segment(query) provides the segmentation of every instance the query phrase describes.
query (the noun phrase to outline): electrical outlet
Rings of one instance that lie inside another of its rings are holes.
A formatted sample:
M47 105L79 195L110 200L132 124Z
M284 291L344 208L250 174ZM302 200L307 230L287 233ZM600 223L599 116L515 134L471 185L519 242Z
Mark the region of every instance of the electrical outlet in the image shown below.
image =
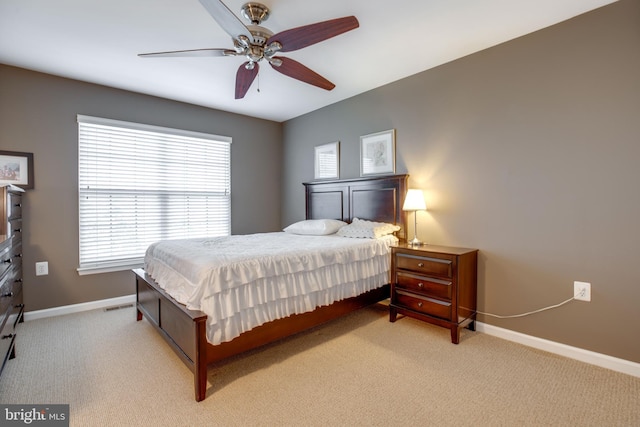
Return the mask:
M35 266L36 268L36 276L48 275L48 262L44 261L46 262L36 262Z
M591 284L587 282L574 281L574 298L577 300L591 302Z

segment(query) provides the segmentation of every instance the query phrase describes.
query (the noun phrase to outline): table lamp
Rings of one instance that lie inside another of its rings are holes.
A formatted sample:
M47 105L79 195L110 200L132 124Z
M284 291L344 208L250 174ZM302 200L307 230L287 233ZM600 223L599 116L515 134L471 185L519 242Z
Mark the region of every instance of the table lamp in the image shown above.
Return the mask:
M419 246L423 243L418 239L417 234L417 211L422 210L426 210L426 205L424 197L422 190L416 189L409 189L406 195L403 206L403 211L410 211L414 212L414 238L408 243L412 246Z

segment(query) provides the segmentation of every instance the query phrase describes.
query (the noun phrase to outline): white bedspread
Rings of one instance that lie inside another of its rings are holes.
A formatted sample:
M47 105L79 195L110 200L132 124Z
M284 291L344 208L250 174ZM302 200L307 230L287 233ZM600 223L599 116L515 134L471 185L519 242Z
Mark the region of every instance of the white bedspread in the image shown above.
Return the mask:
M207 338L213 344L229 341L246 331L267 322L294 314L311 311L318 307L363 293L389 283L390 245L398 240L393 236L377 239L354 239L336 236L309 236L278 232L209 238L161 241L153 244L148 248L145 258L145 271L176 300L191 309L201 310L208 315Z

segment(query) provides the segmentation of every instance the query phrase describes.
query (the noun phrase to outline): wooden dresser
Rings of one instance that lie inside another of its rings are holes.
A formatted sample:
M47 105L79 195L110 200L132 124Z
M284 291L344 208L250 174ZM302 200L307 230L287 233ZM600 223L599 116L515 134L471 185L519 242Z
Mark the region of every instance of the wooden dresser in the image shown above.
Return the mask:
M0 197L2 201L2 206L0 230L0 357L1 363L0 370L1 374L8 360L15 358L15 347L18 324L23 321L24 306L22 292L22 192L5 187L0 187Z
M460 330L463 326L475 331L477 299L477 249L458 248L429 245L412 247L406 243L392 247L391 274L390 321L394 323L399 313L436 325L449 328L451 332L451 341L455 344L459 344Z

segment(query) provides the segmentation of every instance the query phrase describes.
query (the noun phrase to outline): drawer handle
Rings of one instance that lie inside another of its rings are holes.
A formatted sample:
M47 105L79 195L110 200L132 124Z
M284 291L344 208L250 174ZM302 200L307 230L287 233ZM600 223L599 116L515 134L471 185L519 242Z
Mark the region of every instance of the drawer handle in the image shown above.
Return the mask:
M13 297L13 295L14 295L12 291L10 292L8 292L2 295L2 297Z
M417 284L419 285L418 286L419 288L423 288L424 286L425 285L421 282Z
M8 335L4 335L3 334L2 339L10 339L14 337L16 335L14 334L6 334Z
M21 207L21 203L16 203L18 204L14 204L14 207L20 208Z
M420 308L424 305L423 304L422 302L418 302L417 306L418 304L418 308L419 306Z
M23 281L23 279L21 278L14 280L14 283L22 283Z
M2 261L5 263L6 263L10 264L12 261L10 258Z
M418 267L422 267L420 268L424 267L424 263L423 262L419 262L418 265Z
M22 253L18 253L20 254L15 254L14 257L19 258L23 257L22 256Z
M19 229L14 229L13 232L17 233L21 233L21 228L17 228Z

